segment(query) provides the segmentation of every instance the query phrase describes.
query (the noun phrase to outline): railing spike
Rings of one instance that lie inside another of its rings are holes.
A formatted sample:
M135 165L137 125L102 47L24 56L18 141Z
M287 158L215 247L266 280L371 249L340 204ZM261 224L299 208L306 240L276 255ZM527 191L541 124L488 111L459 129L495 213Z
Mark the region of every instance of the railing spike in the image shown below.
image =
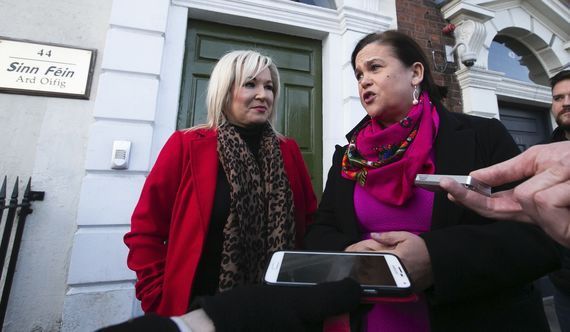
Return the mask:
M1 187L0 190L0 222L2 221L3 213L4 209L8 207L5 206L6 200L5 201L6 196L6 188L7 176L5 176Z
M19 193L18 189L19 185L19 177L16 177L15 185L14 186L11 197L13 199L17 199Z
M31 176L28 181L25 189L24 196L29 196L31 189Z
M5 176L1 187L0 190L0 200L4 200L6 197L6 188L7 176Z
M1 288L0 307L0 328L4 325L4 321L17 262L25 224L26 218L32 212L30 200L34 198L39 199L43 199L44 192L37 192L31 191L31 177L27 183L24 196L22 200L22 204L18 204L19 178L17 178L8 207L3 204L0 208L0 221L1 219L2 211L7 208L8 212L1 235L0 248L0 271L5 272L5 277L4 282ZM3 190L5 195L6 177L3 184ZM13 235L13 244L9 246L11 236ZM15 232L11 231L15 225Z

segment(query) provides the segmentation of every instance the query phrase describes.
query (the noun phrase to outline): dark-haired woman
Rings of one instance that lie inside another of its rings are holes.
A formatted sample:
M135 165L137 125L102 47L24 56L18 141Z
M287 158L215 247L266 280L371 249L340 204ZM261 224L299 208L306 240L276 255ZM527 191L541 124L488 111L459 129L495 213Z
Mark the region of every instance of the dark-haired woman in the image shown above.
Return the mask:
M470 171L509 159L518 153L518 148L502 124L495 119L486 119L447 111L441 106L439 93L430 72L427 58L417 43L405 34L395 31L368 34L356 45L351 59L358 86L360 99L368 115L347 135L348 145L337 147L315 223L310 226L304 243L309 249L360 251L387 251L397 254L405 265L419 294L419 301L403 303L380 302L360 317L352 317L351 321L367 331L548 331L540 296L532 287L531 282L559 266L559 256L555 244L535 226L487 219L450 202L444 193L433 193L414 186L414 177L419 173L467 175Z

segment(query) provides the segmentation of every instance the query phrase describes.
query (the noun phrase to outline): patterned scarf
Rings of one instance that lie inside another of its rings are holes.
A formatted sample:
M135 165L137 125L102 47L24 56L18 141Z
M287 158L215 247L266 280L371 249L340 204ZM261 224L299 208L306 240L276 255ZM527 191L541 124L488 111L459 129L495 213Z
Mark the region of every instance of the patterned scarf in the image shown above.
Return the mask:
M356 181L369 193L381 202L397 206L403 205L412 194L415 176L419 173L434 174L435 166L429 157L432 150L433 142L436 136L439 119L435 108L429 99L428 95L424 92L420 97L419 103L411 108L407 116L399 122L383 129L378 122L372 119L356 130L351 139L342 161L342 177Z
M289 182L284 170L283 160L278 139L268 123L263 130L260 147L257 160L233 126L227 123L218 128L218 157L225 172L230 186L230 209L228 219L223 231L224 235L219 283L219 291L228 290L238 285L256 283L260 282L270 252L280 250L293 248L295 231L293 197Z

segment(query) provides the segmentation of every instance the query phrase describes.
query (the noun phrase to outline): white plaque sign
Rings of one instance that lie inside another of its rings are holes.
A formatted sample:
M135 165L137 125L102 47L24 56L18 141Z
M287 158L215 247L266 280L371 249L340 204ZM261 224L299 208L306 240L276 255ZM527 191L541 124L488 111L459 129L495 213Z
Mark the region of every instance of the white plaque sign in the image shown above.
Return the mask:
M0 92L88 99L95 60L96 50L91 50L65 46L17 40L0 37Z

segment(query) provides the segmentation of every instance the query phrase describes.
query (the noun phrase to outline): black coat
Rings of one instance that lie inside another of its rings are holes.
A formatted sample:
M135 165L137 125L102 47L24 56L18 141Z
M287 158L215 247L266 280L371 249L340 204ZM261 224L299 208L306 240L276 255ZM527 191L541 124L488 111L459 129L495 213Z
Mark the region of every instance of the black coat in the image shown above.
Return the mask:
M427 246L431 260L434 284L426 293L429 305L431 331L548 331L548 325L543 310L541 297L531 284L533 280L559 267L559 252L555 243L537 227L531 225L506 221L500 222L482 217L448 200L445 193L435 193L431 231L421 234ZM436 174L466 175L471 171L503 161L517 155L519 151L513 140L502 124L497 119L486 119L437 109L441 121L435 143ZM309 227L305 240L306 248L317 250L343 250L348 246L361 240L354 209L353 200L355 182L342 177L340 165L346 147L337 146L315 222Z

